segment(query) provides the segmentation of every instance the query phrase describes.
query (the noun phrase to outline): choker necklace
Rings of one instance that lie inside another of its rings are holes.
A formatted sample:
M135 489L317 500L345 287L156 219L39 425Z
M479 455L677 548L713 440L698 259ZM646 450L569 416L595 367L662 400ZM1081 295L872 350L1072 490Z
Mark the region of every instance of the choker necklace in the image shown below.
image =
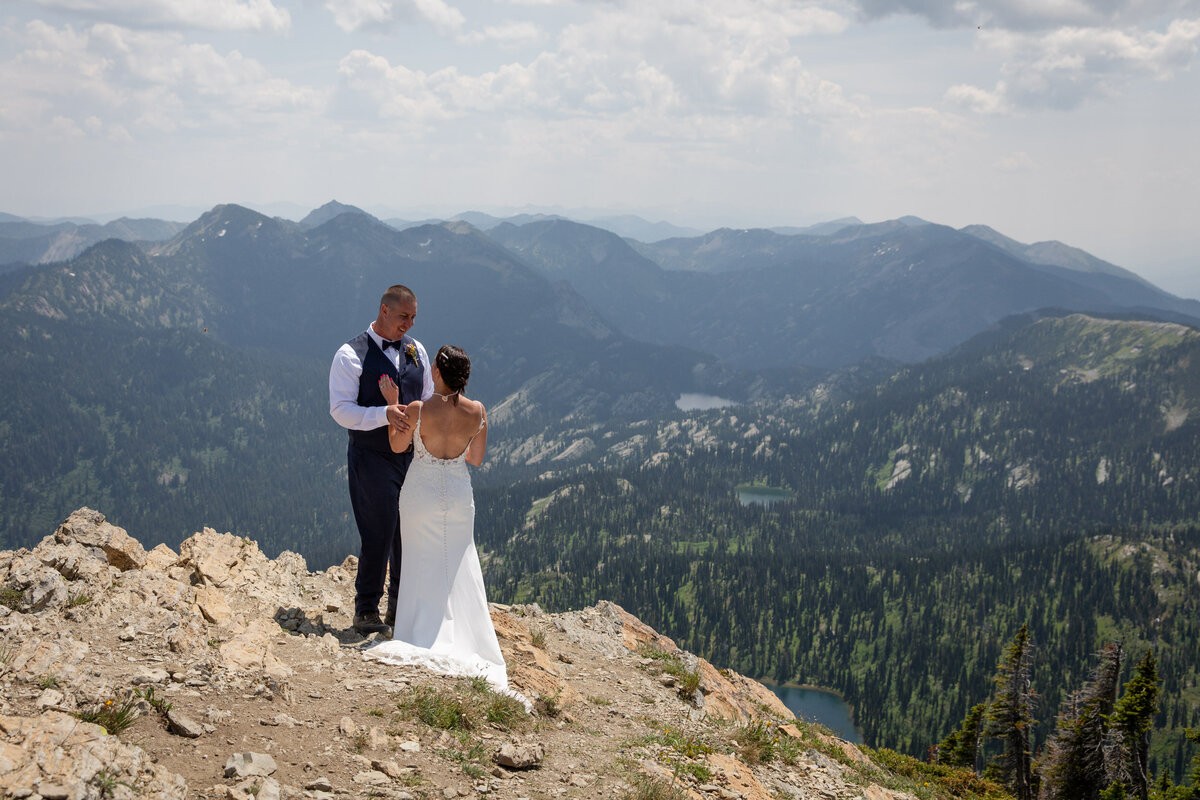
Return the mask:
M436 391L432 392L433 396L439 397L443 402L448 402L450 398L455 396L459 394L459 392L455 392L448 394L442 394Z

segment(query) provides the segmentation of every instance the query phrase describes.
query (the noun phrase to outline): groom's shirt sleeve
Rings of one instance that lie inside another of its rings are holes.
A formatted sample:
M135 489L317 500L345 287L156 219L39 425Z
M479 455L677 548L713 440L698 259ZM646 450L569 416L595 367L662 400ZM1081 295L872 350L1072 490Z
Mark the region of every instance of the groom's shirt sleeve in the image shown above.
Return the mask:
M338 424L345 428L356 430L372 430L387 425L386 406L366 407L358 405L359 378L362 372L361 360L350 345L346 344L339 348L335 355L331 366L329 380L330 414Z
M420 342L416 342L417 349L418 347L420 360L423 367L423 383L421 399L423 402L430 399L434 391L434 387L431 374L431 363L424 347Z

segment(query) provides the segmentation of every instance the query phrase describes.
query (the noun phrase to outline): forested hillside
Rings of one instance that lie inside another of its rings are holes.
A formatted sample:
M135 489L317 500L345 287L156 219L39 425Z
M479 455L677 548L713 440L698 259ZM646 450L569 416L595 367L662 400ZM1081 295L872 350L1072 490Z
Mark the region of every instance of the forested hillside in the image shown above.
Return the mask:
M1187 762L1179 727L1200 724L1200 585L1200 430L1194 405L1200 394L1200 333L1182 326L1072 316L996 332L947 357L904 370L868 394L836 402L820 389L795 402L770 402L592 433L607 444L590 469L487 492L479 537L492 555L486 571L501 600L535 600L553 608L572 607L601 595L630 606L694 650L747 674L838 688L854 706L868 742L922 754L985 696L1003 644L1027 621L1037 649L1034 684L1041 697L1039 736L1045 737L1063 691L1076 685L1090 668L1090 655L1108 639L1123 638L1129 653L1149 644L1159 649L1165 689L1155 763ZM790 490L794 499L768 507L739 505L735 487L753 481Z

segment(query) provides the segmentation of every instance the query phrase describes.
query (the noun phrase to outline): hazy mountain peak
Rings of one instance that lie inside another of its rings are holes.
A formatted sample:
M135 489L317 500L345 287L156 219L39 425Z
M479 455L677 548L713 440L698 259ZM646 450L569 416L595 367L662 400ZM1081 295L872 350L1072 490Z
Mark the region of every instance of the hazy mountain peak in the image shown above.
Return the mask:
M356 214L374 218L369 214L356 206L340 203L334 199L307 214L299 223L302 228L307 229L315 228L332 219L343 214Z
M479 232L478 228L466 220L457 219L444 222L442 225L447 231L457 235L467 235Z
M977 224L964 227L960 231L993 245L1032 264L1057 267L1078 272L1108 275L1135 281L1147 287L1157 288L1144 279L1132 272L1098 258L1082 250L1057 241L1045 241L1032 244L1025 244L1002 234L987 225Z

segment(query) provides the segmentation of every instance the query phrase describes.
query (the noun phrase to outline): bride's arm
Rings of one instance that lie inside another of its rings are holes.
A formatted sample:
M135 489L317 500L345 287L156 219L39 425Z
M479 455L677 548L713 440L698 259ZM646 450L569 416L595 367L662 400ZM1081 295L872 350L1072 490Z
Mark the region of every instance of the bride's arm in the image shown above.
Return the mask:
M465 456L465 461L470 464L476 466L480 466L483 462L486 450L487 436L487 415L486 408L480 403L482 414L481 428L472 440Z
M393 452L400 453L407 451L411 445L414 433L413 427L405 421L402 426L393 421L389 425L388 436L390 448ZM421 404L420 400L409 403L405 410L407 414L419 415Z

